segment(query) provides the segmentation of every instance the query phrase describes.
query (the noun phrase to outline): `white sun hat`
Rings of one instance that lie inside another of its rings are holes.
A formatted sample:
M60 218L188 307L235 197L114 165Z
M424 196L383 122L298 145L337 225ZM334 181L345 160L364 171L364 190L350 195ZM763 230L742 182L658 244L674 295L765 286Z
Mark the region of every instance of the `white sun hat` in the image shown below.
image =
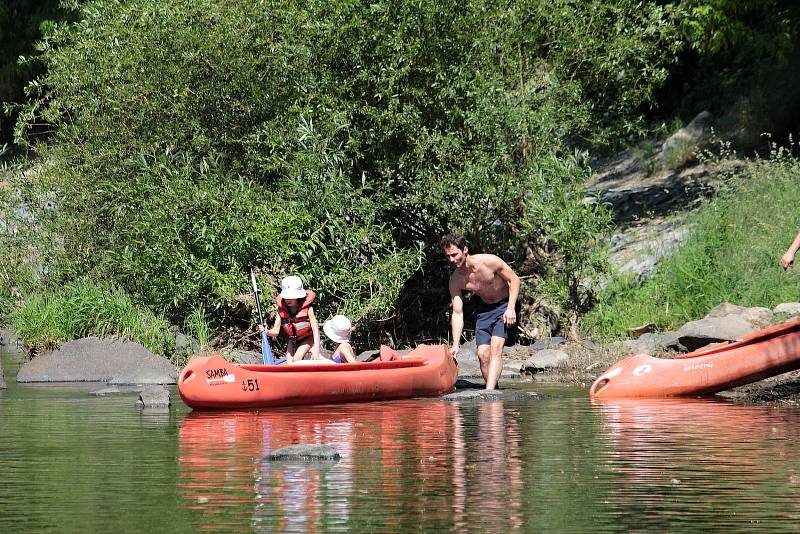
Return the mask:
M351 331L352 325L350 320L344 315L337 315L323 324L324 333L333 341L337 343L350 342Z
M283 299L302 299L306 297L306 292L304 288L302 280L297 276L287 276L282 279L280 297Z

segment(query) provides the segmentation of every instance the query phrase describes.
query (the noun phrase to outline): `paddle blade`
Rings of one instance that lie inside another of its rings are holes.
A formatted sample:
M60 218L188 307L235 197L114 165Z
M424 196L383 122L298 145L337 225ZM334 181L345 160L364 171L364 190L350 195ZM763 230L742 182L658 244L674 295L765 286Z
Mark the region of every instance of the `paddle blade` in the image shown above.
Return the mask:
M262 355L263 363L269 365L273 364L273 356L267 333L262 331Z

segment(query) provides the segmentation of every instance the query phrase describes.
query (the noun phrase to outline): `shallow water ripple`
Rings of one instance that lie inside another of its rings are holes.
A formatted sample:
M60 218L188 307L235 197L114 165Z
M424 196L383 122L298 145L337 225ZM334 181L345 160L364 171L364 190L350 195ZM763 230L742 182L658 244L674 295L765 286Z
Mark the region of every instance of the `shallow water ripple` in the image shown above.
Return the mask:
M10 388L0 395L0 529L67 532L106 531L406 532L410 531L491 532L686 532L707 530L797 532L800 518L800 410L736 406L721 400L647 400L591 403L585 389L550 387L541 400L462 402L417 400L226 412L190 412L174 392L175 405L169 412L135 410L135 394L101 398L87 395L98 386L86 384L47 386L15 385L12 374L5 376ZM295 443L329 443L343 456L339 462L270 462L264 458L278 448Z

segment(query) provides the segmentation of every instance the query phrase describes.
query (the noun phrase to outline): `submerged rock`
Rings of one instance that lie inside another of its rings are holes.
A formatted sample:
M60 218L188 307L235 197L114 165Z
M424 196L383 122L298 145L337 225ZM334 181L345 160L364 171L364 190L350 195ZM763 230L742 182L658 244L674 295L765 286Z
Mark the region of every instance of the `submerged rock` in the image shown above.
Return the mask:
M341 457L339 453L332 446L325 444L297 444L281 448L273 452L265 458L271 461L338 461Z
M119 387L113 386L98 390L92 391L88 394L91 396L96 396L100 397L114 395L124 393Z
M141 408L168 408L171 403L170 392L165 388L161 386L147 386L142 391L137 401L137 406Z
M455 392L441 397L441 400L452 401L471 401L494 400L510 401L523 400L538 400L544 398L537 393L532 391L528 391L511 389L497 389L493 390L477 389L469 389Z
M16 380L21 383L29 382L96 381L117 384L174 384L177 380L177 371L172 363L165 358L155 355L136 342L110 340L92 337L66 342L60 349L37 357L21 366Z

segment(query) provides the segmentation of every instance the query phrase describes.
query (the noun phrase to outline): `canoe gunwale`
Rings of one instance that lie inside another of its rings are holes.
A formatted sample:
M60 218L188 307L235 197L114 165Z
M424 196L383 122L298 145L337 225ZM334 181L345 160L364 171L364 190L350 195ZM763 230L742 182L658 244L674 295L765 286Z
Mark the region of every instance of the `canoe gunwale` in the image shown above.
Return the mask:
M235 364L241 369L257 373L299 373L342 372L373 371L380 370L409 368L430 365L424 358L412 357L408 357L401 360L330 364L286 365L240 364Z

